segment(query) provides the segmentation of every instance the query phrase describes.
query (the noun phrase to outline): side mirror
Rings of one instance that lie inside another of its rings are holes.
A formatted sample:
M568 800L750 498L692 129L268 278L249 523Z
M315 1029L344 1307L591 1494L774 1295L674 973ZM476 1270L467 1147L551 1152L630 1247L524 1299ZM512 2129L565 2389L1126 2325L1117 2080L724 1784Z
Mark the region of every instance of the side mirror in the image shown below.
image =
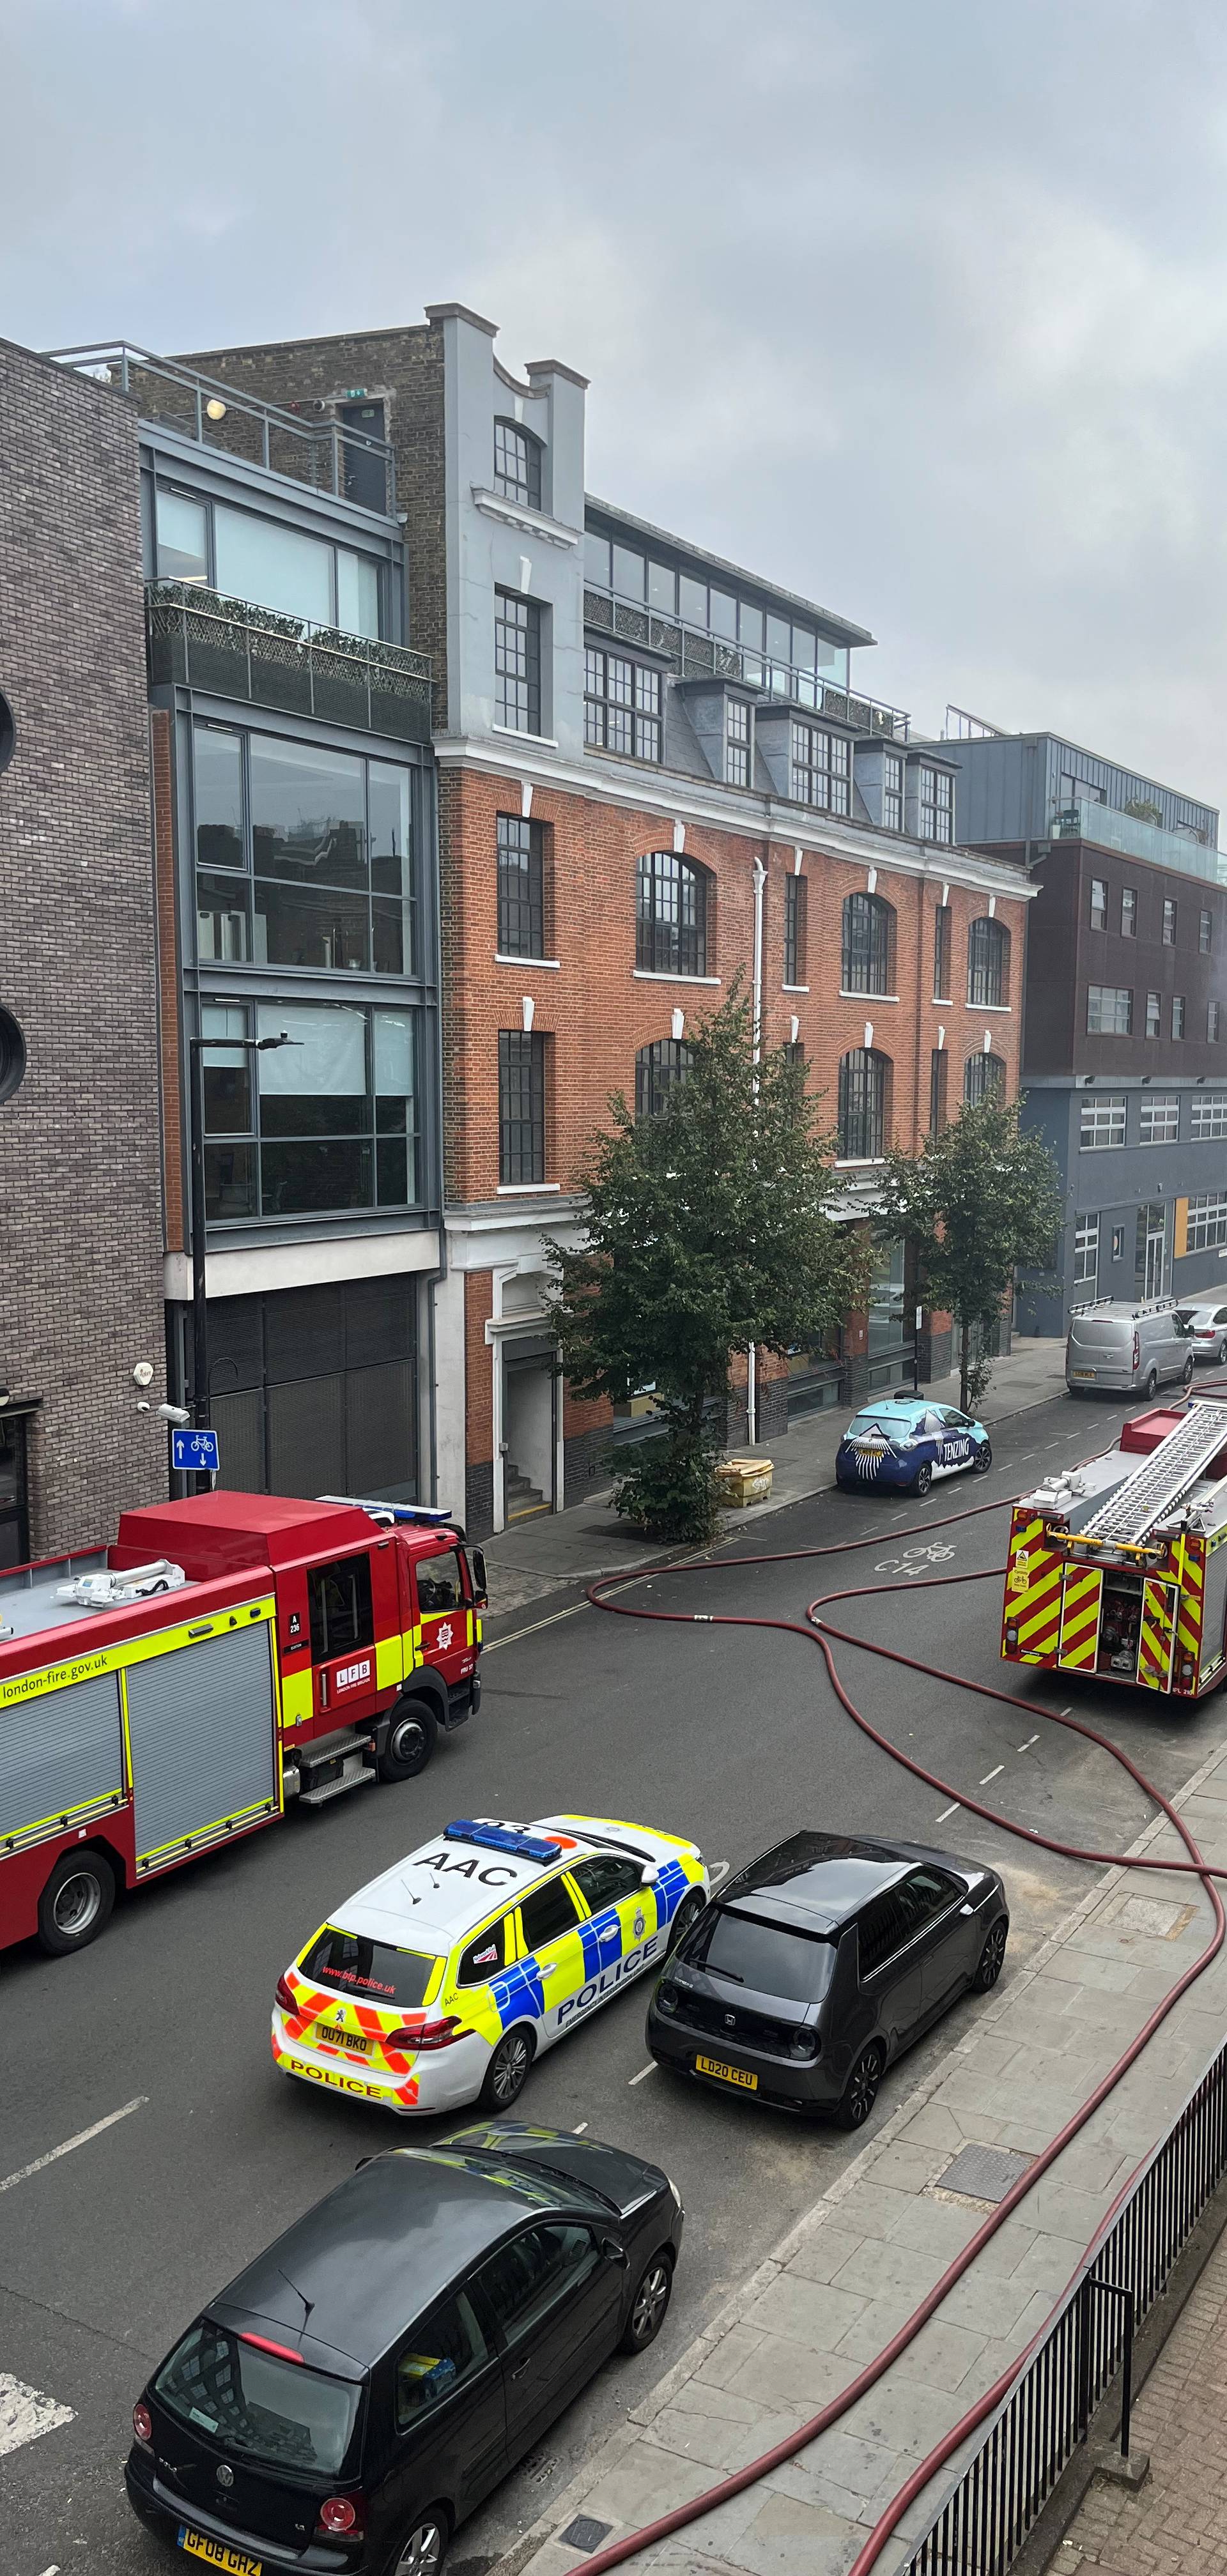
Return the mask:
M620 2241L609 2235L601 2239L600 2248L601 2254L606 2260L617 2264L622 2268L627 2268L628 2256Z
M470 1556L470 1566L475 1604L479 1607L488 1606L488 1584L484 1552L478 1549L473 1549Z
M640 1884L645 1887L654 1886L658 1881L660 1873L658 1865L651 1861L645 1861L642 1867L640 1875Z

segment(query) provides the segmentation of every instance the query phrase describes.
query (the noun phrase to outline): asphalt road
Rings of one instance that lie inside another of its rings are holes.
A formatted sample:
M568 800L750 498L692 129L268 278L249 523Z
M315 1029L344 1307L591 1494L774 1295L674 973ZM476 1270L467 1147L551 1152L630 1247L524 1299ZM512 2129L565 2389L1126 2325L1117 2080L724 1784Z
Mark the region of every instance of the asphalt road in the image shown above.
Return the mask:
M586 1606L492 1641L480 1716L442 1747L423 1780L340 1801L179 1873L120 1909L102 1940L76 1961L49 1963L31 1948L0 1954L6 2080L0 2107L0 2453L5 2453L5 2373L72 2417L6 2451L0 2471L0 2561L8 2576L150 2576L166 2559L130 2516L120 2482L134 2395L191 2314L282 2226L373 2150L446 2132L442 2123L409 2126L278 2077L268 2051L268 2017L275 1977L332 1904L458 1813L540 1814L562 1807L651 1820L698 1837L710 1860L738 1863L804 1821L940 1843L993 1861L1007 1877L1015 1925L1006 1977L1061 1920L1093 1875L960 1814L861 1737L832 1698L814 1647L776 1632L656 1626L604 1616ZM619 2420L858 2149L839 2134L645 2072L642 1993L626 1992L541 2063L523 2100L527 2116L613 2138L666 2165L684 2191L688 2229L673 2311L651 2356L610 2367L455 2543L453 2576L481 2576L575 2472L586 2447ZM906 1588L854 1605L847 1624L1057 1709L1063 1691L999 1665L1000 1581L911 1595L910 1565L943 1575L1002 1563L1005 1515L901 1539L898 1530L1025 1487L1051 1466L1109 1444L1125 1408L1058 1401L996 1425L991 1476L944 1480L924 1504L827 1492L764 1521L753 1543L779 1551L869 1535L880 1543L817 1563L745 1568L749 1532L706 1578L664 1573L634 1591L639 1603L798 1618L813 1593L863 1581ZM1119 1849L1148 1821L1147 1803L1112 1764L1063 1731L846 1650L840 1660L848 1685L885 1732L958 1787L981 1791L1024 1824ZM1190 1776L1222 1733L1221 1699L1179 1717L1143 1694L1090 1686L1077 1699L1170 1790ZM877 2118L957 2039L974 2007L964 2003L885 2084ZM68 2155L52 2151L110 2119Z

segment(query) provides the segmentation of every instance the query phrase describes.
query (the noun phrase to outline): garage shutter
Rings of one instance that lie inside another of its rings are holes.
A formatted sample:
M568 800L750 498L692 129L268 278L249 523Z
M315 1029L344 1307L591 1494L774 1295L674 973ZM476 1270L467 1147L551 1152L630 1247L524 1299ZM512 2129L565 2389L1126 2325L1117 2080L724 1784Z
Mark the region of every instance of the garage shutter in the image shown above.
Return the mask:
M120 1791L122 1784L122 1751L118 1678L107 1673L34 1696L0 1711L0 1838L19 1834L32 1826Z
M127 1677L128 1718L135 1793L135 1838L138 1859L199 1836L264 1803L275 1804L273 1701L269 1622L261 1620L130 1668Z

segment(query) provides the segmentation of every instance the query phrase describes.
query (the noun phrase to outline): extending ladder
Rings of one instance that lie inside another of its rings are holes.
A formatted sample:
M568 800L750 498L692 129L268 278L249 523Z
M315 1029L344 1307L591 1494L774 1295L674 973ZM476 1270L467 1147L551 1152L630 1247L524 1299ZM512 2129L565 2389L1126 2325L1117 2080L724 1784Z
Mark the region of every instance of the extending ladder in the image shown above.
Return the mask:
M1108 1497L1078 1535L1118 1543L1140 1543L1193 1486L1218 1451L1227 1446L1227 1403L1196 1399L1184 1419Z

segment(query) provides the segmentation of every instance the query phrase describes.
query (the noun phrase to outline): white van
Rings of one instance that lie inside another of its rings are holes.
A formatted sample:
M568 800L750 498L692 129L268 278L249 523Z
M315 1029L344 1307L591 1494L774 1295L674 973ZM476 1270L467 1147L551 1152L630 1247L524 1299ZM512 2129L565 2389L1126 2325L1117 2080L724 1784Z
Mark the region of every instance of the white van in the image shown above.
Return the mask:
M1183 1319L1172 1296L1142 1301L1100 1299L1072 1308L1066 1355L1066 1384L1071 1395L1097 1390L1153 1395L1161 1383L1177 1381L1188 1387L1194 1372L1192 1329Z

